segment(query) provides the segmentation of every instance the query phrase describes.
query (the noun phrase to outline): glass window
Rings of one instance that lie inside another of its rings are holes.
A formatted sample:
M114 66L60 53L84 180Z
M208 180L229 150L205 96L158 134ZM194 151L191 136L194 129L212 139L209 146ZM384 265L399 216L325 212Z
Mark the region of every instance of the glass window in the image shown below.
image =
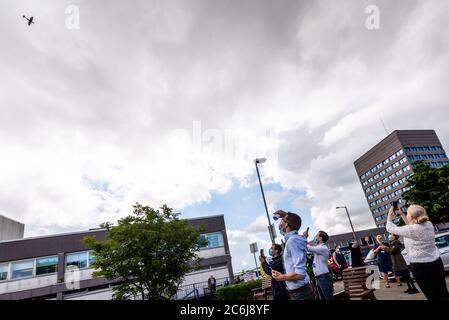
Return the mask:
M7 280L8 276L8 264L3 264L1 265L0 266L0 281L5 280Z
M83 268L87 268L88 258L88 252L83 252L79 253L75 253L67 254L66 257L66 267L69 266L75 266L81 269Z
M39 275L53 273L57 272L58 261L58 257L57 256L54 256L50 257L40 258L36 259L36 275Z
M34 260L26 260L28 261L24 261L16 262L12 263L12 279L16 279L21 278L33 276L34 264Z
M435 243L436 245L439 249L449 247L449 236L440 236L435 239Z
M221 232L215 232L217 233L213 233L202 235L201 236L202 240L206 240L207 242L207 244L201 248L213 248L217 247L224 246L223 236Z
M95 262L96 258L93 252L89 252L89 266L91 266L91 264Z

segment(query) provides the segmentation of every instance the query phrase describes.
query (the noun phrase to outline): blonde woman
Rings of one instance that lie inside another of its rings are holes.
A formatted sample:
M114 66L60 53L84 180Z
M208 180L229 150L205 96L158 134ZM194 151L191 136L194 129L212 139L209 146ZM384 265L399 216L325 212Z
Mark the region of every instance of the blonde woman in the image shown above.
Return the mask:
M448 300L449 294L446 285L444 268L439 251L435 244L435 233L433 224L430 222L425 210L422 206L416 205L412 205L408 208L406 216L401 210L397 210L400 214L403 220L406 225L401 227L396 226L393 222L395 214L393 207L390 210L387 219L386 230L391 233L404 237L404 244L410 259L413 275L422 291L428 300Z

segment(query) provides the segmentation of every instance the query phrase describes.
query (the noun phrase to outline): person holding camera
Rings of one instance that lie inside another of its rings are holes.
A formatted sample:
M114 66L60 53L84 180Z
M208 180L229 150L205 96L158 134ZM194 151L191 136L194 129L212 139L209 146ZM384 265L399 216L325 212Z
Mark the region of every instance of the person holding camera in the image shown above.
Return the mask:
M272 260L269 264L266 260L266 258L264 255L260 255L259 259L262 267L264 271L267 275L272 275L272 269L283 274L285 272L282 259L282 246L279 244L273 243L270 249L270 255L272 256ZM273 295L273 300L288 300L289 298L288 292L286 288L286 285L284 281L278 281L272 277L271 282L272 289Z
M417 283L428 300L449 300L449 293L446 286L445 277L445 272L439 251L435 244L435 232L433 224L430 222L425 210L422 206L416 205L412 205L408 208L406 216L395 202L389 211L387 219L386 230L389 232L403 237L405 247L410 258L412 272ZM393 222L396 213L399 213L406 226L397 227Z
M298 232L301 227L301 218L297 214L289 212L287 213L281 210L276 212L282 219L280 223L280 230L286 241L283 256L285 274L272 269L272 277L278 281L285 281L291 300L316 300L310 285L310 279L307 273L306 267L307 241L304 235L298 235Z
M354 238L353 242L350 243L349 248L350 253L351 267L353 268L365 266L365 264L362 258L362 254L360 246L356 238L355 240Z
M329 238L328 234L323 231L319 231L312 242L307 245L308 250L313 253L314 257L313 268L313 272L315 276L316 281L319 295L321 300L334 300L333 291L333 280L329 269L328 260L330 253L329 249L326 244ZM308 233L307 231L303 234L307 239Z

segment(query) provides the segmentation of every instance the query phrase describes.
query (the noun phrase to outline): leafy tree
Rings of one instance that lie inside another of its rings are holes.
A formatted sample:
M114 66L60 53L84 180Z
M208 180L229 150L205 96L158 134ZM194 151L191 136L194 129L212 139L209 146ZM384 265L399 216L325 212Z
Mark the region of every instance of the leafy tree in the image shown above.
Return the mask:
M414 173L408 180L407 187L411 188L403 193L402 197L406 202L406 206L414 203L423 206L426 210L432 222L437 223L443 222L449 220L449 165L438 168L434 168L421 161L414 163Z
M161 300L168 299L175 293L185 274L199 267L199 258L197 253L204 242L199 238L204 227L196 228L189 226L187 220L178 219L178 215L165 205L158 210L137 203L133 207L133 214L119 220L116 226L108 222L100 225L108 230L107 238L103 241L99 241L94 237L85 237L83 241L86 245L94 250L95 260L93 264L95 269L94 276L103 276L110 280L119 279L120 283L113 287L115 299L127 299L138 296L142 299Z

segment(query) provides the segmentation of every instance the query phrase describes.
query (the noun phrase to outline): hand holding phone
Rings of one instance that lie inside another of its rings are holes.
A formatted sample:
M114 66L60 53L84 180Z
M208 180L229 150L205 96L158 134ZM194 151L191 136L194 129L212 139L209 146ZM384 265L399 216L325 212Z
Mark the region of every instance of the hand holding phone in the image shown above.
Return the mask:
M399 209L398 205L398 201L393 201L392 204L394 212L398 211Z
M309 235L309 227L307 227L303 234L303 236L307 238Z
M274 213L273 214L273 219L276 220L281 219L288 215L288 213L282 210L278 210Z

